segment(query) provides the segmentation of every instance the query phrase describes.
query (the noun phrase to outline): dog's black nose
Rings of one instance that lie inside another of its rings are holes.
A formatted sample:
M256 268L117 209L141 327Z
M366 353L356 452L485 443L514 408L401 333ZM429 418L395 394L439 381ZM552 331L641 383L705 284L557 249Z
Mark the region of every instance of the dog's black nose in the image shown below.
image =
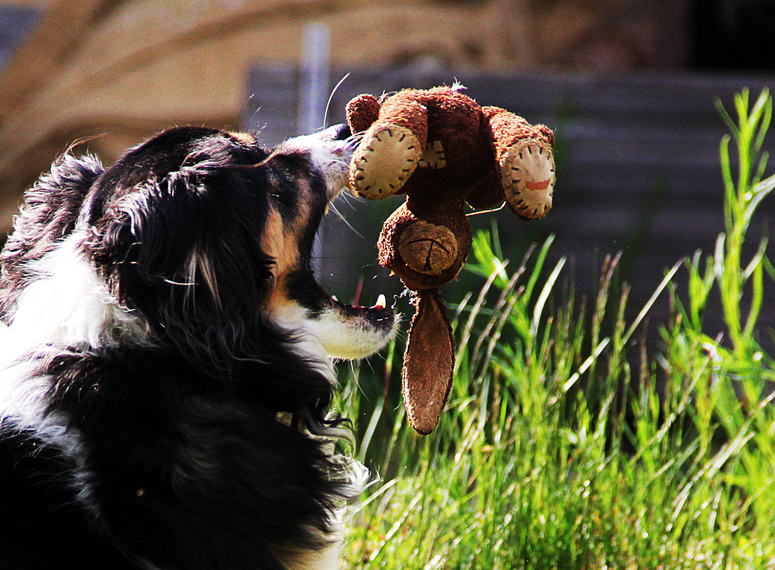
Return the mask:
M347 124L343 123L343 124L336 125L330 128L334 131L334 140L346 140L351 136L351 132Z

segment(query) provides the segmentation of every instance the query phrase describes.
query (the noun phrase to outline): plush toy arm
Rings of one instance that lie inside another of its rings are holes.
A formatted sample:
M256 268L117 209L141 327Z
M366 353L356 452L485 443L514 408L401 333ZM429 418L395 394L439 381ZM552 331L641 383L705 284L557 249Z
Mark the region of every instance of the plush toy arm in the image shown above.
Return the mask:
M382 106L379 117L365 132L351 159L349 177L350 187L356 194L372 200L378 200L399 193L420 162L427 138L427 109L418 102L409 100L398 105L389 101ZM347 121L353 124L361 124L360 121Z
M494 107L485 107L483 110L490 123L505 197L511 209L521 217L528 220L541 218L551 209L555 182L555 166L553 152L554 137L552 131L544 125L533 126L522 118L502 109Z

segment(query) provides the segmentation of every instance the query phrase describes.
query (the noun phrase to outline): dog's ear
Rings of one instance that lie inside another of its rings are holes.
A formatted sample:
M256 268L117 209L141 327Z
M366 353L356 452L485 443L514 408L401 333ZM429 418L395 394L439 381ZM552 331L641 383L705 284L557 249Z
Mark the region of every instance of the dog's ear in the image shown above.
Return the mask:
M89 155L78 157L65 153L53 163L50 171L42 175L36 183L25 192L23 203L19 213L15 218L13 232L9 235L0 255L0 314L5 319L14 311L17 297L28 281L34 278L30 263L41 259L67 236L75 225L83 200L91 186L104 170L101 163L96 157Z
M117 198L106 206L104 215L94 225L86 247L119 300L130 309L140 311L156 334L188 352L199 353L196 357L217 362L239 352L246 332L261 318L259 311L271 287L273 261L260 248L261 230L266 222L268 207L266 192L260 191L266 183L264 172L256 168L220 167L202 163L169 174L161 180L150 180L127 191L116 191Z

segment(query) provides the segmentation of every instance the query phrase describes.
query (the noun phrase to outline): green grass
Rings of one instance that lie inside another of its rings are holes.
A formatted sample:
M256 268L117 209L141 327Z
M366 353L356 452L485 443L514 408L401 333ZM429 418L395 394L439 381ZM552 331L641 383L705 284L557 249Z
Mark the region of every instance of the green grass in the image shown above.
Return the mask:
M760 346L757 325L765 281L775 274L766 254L766 240L747 263L741 258L746 231L757 206L775 185L775 177L763 179L767 156L760 152L773 106L766 91L750 107L747 91L736 97L737 122L722 112L733 134L721 143L721 163L726 195L726 227L713 254L679 261L654 288L654 295L633 321L627 321L627 288L614 294L618 257L604 261L596 299L587 306L577 301L563 274L565 259L550 265L551 238L517 264L505 260L495 232L477 234L467 270L480 275L484 285L453 307L459 349L454 388L437 430L431 436L417 436L408 425L396 394L403 346L397 342L378 369L376 363L347 370L340 404L348 416L357 418L358 457L382 476L351 510L344 568L458 569L775 568L775 407L766 387L775 380L773 361ZM651 304L659 294L671 298L672 318L657 328L662 346L656 354L647 352L645 323ZM726 322L725 331L706 331L702 316L712 296L720 296ZM738 149L737 177L733 173L728 151L732 140Z

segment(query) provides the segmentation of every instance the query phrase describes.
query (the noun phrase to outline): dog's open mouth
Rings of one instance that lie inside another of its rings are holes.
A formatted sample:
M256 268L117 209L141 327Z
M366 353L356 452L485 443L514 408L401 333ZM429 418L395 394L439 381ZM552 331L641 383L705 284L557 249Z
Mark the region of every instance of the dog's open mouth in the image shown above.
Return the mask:
M364 358L378 351L388 344L394 337L399 325L400 317L387 304L385 295L380 294L373 306L362 306L357 301L352 304L343 303L333 296L329 296L320 286L320 292L327 296L323 310L311 316L312 332L319 338L328 354L337 358L350 359Z
M375 304L370 307L363 306L356 304L349 305L341 302L333 296L331 298L332 305L349 319L366 319L370 322L374 323L376 327L384 326L388 328L392 327L396 316L393 310L387 307L386 302L386 298L384 294L380 294Z
M326 295L327 299L322 299L322 309L307 311L304 319L307 323L305 328L319 340L327 354L336 358L349 359L359 359L369 356L383 348L394 338L400 319L392 309L387 307L384 295L380 295L375 305L367 307L356 304L345 304L333 297L328 296L323 289L319 287L320 293Z

